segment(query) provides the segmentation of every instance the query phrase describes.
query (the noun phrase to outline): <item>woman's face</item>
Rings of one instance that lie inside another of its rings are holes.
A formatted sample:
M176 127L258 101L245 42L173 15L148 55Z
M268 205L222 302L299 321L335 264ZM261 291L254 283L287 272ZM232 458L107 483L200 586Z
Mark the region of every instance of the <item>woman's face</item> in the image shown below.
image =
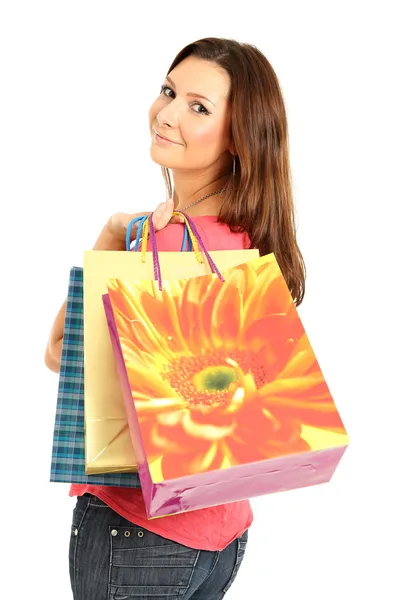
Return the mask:
M166 77L159 96L150 108L149 118L152 137L151 150L151 158L158 164L172 169L193 170L202 170L224 161L232 161L232 153L229 100L230 80L228 74L213 63L189 56L183 61Z

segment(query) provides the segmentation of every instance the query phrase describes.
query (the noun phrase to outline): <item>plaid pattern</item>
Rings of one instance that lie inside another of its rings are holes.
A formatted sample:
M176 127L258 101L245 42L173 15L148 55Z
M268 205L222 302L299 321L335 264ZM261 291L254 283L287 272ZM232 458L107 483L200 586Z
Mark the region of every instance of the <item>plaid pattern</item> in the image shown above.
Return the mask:
M117 473L97 475L86 475L85 469L84 418L84 357L83 334L83 268L73 267L70 272L70 277L67 302L57 403L53 441L50 481L140 488L140 481L137 473Z

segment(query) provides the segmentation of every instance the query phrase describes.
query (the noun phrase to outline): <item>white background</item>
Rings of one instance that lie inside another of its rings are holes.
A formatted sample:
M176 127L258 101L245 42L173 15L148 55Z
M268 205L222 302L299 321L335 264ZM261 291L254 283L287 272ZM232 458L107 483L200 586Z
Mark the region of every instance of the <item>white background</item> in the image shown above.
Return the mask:
M245 561L228 598L332 600L368 598L400 599L400 583L395 573L399 562L399 332L398 169L399 158L398 23L394 1L272 2L247 0L243 3L203 0L194 2L56 1L23 2L11 0L0 3L0 84L1 319L1 502L2 558L1 597L69 600L68 549L73 499L68 497L68 485L48 483L58 376L45 369L43 358L49 330L67 290L69 267L82 264L82 251L90 249L107 218L114 212L150 210L165 197L159 168L150 162L147 111L174 56L186 43L205 36L231 37L257 45L267 56L280 78L288 112L299 241L308 269L306 297L299 311L351 439L351 445L330 484L253 500L255 520Z

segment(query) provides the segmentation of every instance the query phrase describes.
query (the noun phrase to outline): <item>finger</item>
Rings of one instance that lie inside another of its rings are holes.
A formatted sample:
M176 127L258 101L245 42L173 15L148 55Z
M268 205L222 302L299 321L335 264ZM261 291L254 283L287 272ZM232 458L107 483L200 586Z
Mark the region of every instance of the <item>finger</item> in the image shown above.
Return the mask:
M141 212L143 213L128 214L122 213L121 216L121 224L125 231L126 231L128 226L131 222L134 219L138 217L142 217L146 216L151 213L147 212ZM134 226L133 231L137 230L138 224L137 222Z
M130 222L135 218L141 216L145 216L150 213L140 213L132 214L120 213L116 213L110 218L109 222L109 226L114 236L118 239L125 239L127 229ZM137 222L133 228L131 234L131 240L133 239L137 230L138 224Z
M124 236L126 240L127 230L129 225L132 221L134 219L138 217L145 217L149 215L150 213L146 212L148 213L139 213L134 215L130 215L127 221L125 228L125 232ZM139 227L140 223L138 220L133 226L131 229L129 239L130 237L130 242L133 242L137 237Z
M166 208L166 204L164 203L160 203L153 212L152 217L152 219L155 230L162 228L163 220L163 216Z
M174 211L175 207L174 201L172 197L171 197L167 199L166 204L166 209L172 212Z
M177 216L173 216L170 222L173 223L181 223L181 224L185 223L184 217L180 215L175 215Z
M173 199L169 199L164 203L160 204L156 209L153 214L153 223L156 230L163 229L168 223L171 219L174 208Z

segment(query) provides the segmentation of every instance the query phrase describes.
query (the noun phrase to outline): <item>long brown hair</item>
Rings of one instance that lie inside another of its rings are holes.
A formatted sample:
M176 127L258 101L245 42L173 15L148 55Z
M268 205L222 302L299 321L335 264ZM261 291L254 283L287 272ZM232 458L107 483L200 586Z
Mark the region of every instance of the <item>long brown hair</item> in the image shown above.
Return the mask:
M227 39L205 38L190 44L180 51L169 68L168 74L187 57L192 56L215 63L230 75L231 133L236 153L235 162L235 176L229 179L219 215L219 221L230 226L232 231L248 232L251 242L251 247L259 250L261 255L274 253L293 299L298 307L304 298L306 270L303 258L297 243L289 155L288 126L283 97L277 77L267 58L254 46ZM168 169L163 168L163 174L170 191L171 183Z

